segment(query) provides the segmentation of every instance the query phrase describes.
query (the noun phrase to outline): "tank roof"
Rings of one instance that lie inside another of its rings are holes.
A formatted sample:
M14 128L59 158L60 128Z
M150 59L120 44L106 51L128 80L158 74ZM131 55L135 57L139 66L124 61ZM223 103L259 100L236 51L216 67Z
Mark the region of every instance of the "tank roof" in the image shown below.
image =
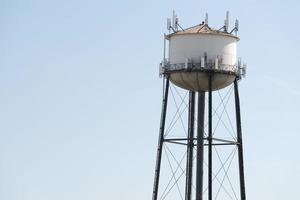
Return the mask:
M240 39L236 36L230 33L224 31L213 29L203 22L204 23L191 27L178 31L175 32L167 35L167 39L172 38L170 37L178 35L195 34L205 34L222 35L232 37L238 40Z

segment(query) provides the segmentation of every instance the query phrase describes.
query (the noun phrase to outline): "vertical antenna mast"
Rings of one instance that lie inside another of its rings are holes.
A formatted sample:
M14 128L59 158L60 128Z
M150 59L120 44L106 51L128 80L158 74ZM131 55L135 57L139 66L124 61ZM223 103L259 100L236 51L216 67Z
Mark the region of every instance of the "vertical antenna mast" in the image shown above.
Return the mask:
M226 17L224 27L225 32L228 32L229 24L229 11L226 12Z
M164 34L164 45L163 49L164 47L163 54L163 63L165 66L166 60L166 34Z
M239 21L240 20L236 19L235 24L235 33L237 36L237 31L239 31Z
M176 16L175 11L173 9L172 22L172 26L175 30L175 26Z
M171 25L171 19L169 18L167 18L167 29L170 33Z
M208 13L206 13L205 18L205 23L207 26L208 22Z
M178 30L178 18L174 10L173 11L172 22L172 26L175 32L179 31Z

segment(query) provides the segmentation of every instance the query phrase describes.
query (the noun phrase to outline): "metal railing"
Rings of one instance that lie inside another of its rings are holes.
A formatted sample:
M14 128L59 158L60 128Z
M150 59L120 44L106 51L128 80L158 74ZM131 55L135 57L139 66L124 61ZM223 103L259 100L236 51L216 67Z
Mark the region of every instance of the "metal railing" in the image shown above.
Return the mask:
M185 63L181 63L171 64L167 58L160 63L160 76L167 72L169 73L173 71L177 71L186 70L188 71L193 70L197 70L202 71L211 70L223 72L230 72L235 74L240 77L244 77L246 74L246 64L242 64L241 60L239 59L237 63L238 64L232 65L222 63L222 60L220 59L214 61L212 60L208 60L205 62L197 62L199 63L190 62L187 59Z

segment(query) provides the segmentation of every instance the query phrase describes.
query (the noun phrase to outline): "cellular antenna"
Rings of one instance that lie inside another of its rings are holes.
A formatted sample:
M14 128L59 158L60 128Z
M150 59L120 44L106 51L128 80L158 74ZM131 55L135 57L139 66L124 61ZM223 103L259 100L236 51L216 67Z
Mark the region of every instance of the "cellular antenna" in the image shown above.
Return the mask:
M235 24L235 28L236 32L239 31L239 21L240 20L236 19Z
M207 26L208 22L208 13L206 13L205 18L205 23Z
M175 30L176 28L176 14L174 10L173 11L172 22L172 26Z
M167 30L170 31L171 29L171 19L169 18L167 18Z
M172 27L175 33L176 32L178 31L179 22L179 20L177 16L177 15L173 9L172 23Z
M227 32L228 32L229 24L229 11L227 11L226 14L226 18L224 24L224 31Z
M176 15L175 20L175 27L176 31L178 31L179 19Z
M230 33L231 35L234 31L236 36L237 35L237 31L239 31L239 21L240 20L236 19L235 24L235 26Z

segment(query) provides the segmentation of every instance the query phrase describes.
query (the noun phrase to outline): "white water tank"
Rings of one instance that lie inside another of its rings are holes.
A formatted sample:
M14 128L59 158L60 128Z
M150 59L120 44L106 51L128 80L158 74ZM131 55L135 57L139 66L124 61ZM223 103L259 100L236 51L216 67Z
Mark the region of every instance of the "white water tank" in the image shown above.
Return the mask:
M234 81L238 74L236 43L239 41L239 38L232 34L225 31L214 30L205 23L167 35L167 39L169 40L169 57L167 70L170 76L170 80L176 85L185 89L196 91L208 91L208 72L212 72L212 90L217 90L225 87L229 85Z

